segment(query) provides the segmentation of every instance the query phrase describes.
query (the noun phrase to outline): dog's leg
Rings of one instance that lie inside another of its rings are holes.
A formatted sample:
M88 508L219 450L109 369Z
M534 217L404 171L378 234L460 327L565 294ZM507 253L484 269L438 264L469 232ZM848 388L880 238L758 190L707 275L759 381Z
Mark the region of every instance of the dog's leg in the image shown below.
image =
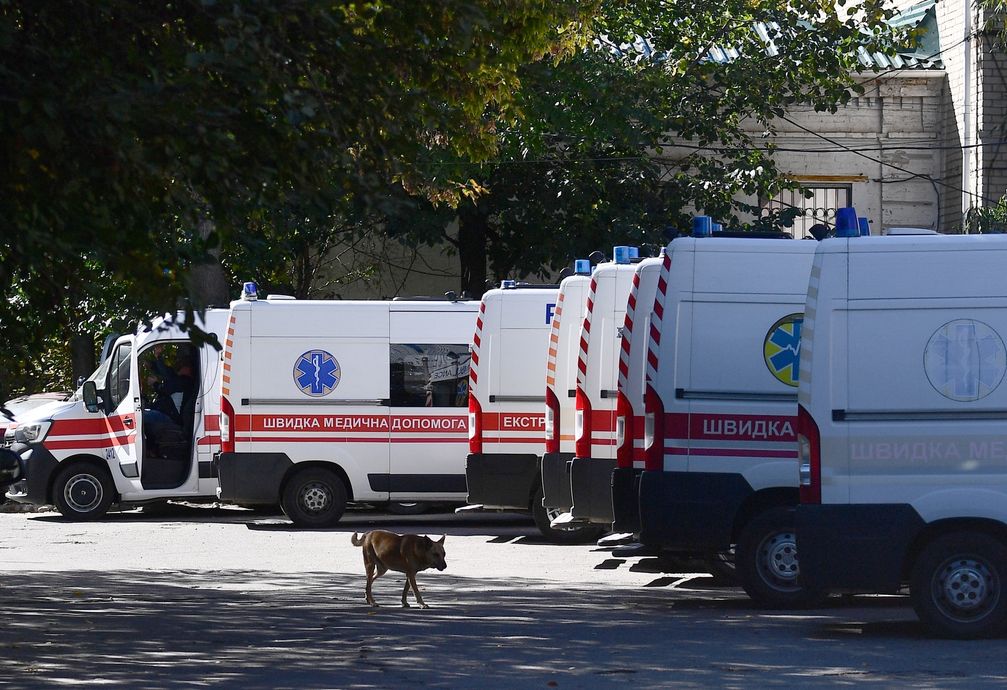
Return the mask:
M406 608L411 608L407 601L407 596L410 589L410 582L408 574L407 575L406 580L403 591L401 600L402 606Z
M367 580L366 578L365 596L367 603L373 607L378 607L378 605L375 601L372 594L372 586L373 582L376 578L375 571L375 567L373 562L366 562L366 572Z
M426 609L430 607L425 604L421 596L415 580L415 573L407 573L407 589L409 584L411 584L415 598L422 608ZM403 595L403 603L405 603L405 592Z

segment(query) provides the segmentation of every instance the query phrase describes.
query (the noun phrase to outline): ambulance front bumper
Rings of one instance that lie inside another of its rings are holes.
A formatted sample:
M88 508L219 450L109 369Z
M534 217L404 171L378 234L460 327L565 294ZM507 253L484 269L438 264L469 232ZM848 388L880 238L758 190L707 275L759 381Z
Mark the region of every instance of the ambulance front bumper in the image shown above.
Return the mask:
M902 571L908 548L926 524L910 504L843 504L839 505L801 505L796 508L796 535L801 580L810 588L835 592L895 593L907 576Z
M618 468L613 469L611 490L612 496L613 520L613 531L617 533L638 533L640 529L639 490L642 469L634 468Z
M9 448L19 455L21 464L21 476L18 481L8 487L6 497L15 502L39 505L44 505L50 502L48 494L52 476L57 471L59 463L43 445L38 443L31 444L15 443Z
M575 519L598 524L611 525L613 520L612 491L612 473L616 466L616 460L610 459L582 458L576 457L571 461L570 478L572 497L571 513Z
M747 497L754 493L752 487L742 475L734 473L719 473L643 471L639 481L639 494L640 542L648 546L666 550L699 553L723 551L731 547L733 525L739 509Z
M493 509L528 510L537 486L540 457L533 454L484 453L472 453L467 456L466 469L466 479L468 491L467 503L481 505Z
M557 509L563 512L569 512L572 505L572 497L570 479L570 464L573 458L573 453L554 453L544 453L541 462L541 471L543 494L543 506L548 509Z
M217 461L219 485L217 495L221 500L250 505L262 504L271 505L278 503L283 480L293 463L285 453L233 453L222 452Z

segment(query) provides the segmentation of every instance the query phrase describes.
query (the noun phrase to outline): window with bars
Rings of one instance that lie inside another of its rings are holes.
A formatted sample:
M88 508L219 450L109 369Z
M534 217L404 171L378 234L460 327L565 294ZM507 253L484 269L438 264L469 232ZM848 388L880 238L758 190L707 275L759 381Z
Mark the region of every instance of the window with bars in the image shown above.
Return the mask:
M771 200L763 200L761 205L763 217L790 208L800 209L794 221L793 236L799 238L812 237L811 227L817 224L825 224L831 229L835 223L837 209L852 205L852 185L840 185L807 186L794 190L785 190ZM811 196L806 198L806 192L811 192Z

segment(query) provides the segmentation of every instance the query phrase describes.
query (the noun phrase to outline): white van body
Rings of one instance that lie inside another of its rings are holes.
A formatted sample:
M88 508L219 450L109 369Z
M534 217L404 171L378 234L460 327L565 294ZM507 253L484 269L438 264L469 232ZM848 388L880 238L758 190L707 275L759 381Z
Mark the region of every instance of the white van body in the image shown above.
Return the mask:
M663 266L670 258L664 249L660 258L646 260L637 265L627 305L620 350L616 423L616 466L612 475L612 490L613 531L617 533L635 533L639 531L639 479L644 467L645 456L644 439L645 397L648 345L654 305Z
M546 378L546 397L545 452L542 458L541 471L543 494L542 504L551 515L567 512L572 505L569 475L569 465L574 456L574 432L577 367L581 327L587 311L587 302L591 280L589 275L573 275L561 281L549 342Z
M468 503L494 509L530 510L540 488L539 465L544 443L545 419L545 400L542 384L545 377L548 345L558 294L557 287L516 285L488 291L483 296L472 342L472 362L469 405L470 425L470 444L466 467Z
M109 356L88 380L98 391L101 405L89 412L80 389L68 400L33 409L8 428L4 441L22 456L24 479L10 487L7 496L15 501L42 504L54 503L63 515L71 519L93 519L101 516L113 504L139 503L172 498L201 499L216 498L217 480L212 471L212 457L219 449L219 384L221 372L220 352L208 343L194 351L193 396L185 411L184 442L172 458L153 453L153 444L144 421L150 399L137 362L152 355L156 348L190 347L189 334L178 326L185 317L181 313L170 319L160 318L133 334L117 338ZM211 309L196 317L196 326L222 341L227 311Z
M570 514L575 521L584 521L610 527L613 520L612 497L612 473L616 466L616 419L620 354L628 300L639 261L622 263L611 262L599 265L593 276L587 311L581 331L576 400L575 456L570 465L570 476L572 503Z
M751 596L773 605L787 605L803 595L798 584L791 526L764 524L798 502L795 423L800 330L815 241L715 237L676 239L669 245L659 281L649 339L646 405L647 444L645 467L639 482L640 542L652 548L712 555L736 545L739 578ZM753 530L773 544L757 551L780 559L780 570L771 569L772 563L749 563L759 544L752 544Z
M828 240L819 245L808 293L799 390L799 430L802 448L802 501L796 516L802 575L808 585L834 591L894 592L907 581L917 613L932 630L943 635L970 637L1002 631L1007 623L1007 443L1007 386L1004 381L1007 370L1007 237L1000 235L856 238Z
M479 303L450 301L344 301L240 300L231 304L221 384L222 450L219 461L220 498L244 504L279 504L298 526L324 526L337 522L347 501L463 501L465 496L464 468L467 419L468 345Z

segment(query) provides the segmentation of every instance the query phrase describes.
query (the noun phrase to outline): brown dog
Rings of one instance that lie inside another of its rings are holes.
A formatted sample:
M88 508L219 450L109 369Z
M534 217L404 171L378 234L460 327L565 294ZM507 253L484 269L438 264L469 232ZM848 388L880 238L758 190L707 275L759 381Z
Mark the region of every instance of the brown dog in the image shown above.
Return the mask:
M407 595L411 586L416 600L422 608L429 608L422 599L415 580L415 573L432 567L442 571L446 568L444 541L444 535L436 542L425 536L411 535L401 535L381 530L373 530L360 537L355 532L351 539L353 546L363 546L363 556L367 579L365 590L366 601L372 606L378 606L372 595L372 585L375 580L389 570L406 573L406 582L402 596L402 607L408 607Z

